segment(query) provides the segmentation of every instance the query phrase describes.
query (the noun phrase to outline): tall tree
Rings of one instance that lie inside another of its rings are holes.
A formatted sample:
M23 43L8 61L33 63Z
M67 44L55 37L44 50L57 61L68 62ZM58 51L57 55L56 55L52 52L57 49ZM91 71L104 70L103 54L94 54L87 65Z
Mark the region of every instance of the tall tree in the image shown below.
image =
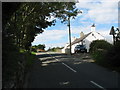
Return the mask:
M113 35L113 43L115 46L115 31L114 26L112 26L110 31L110 35Z
M112 26L110 31L110 35L113 35L113 43L114 45L118 42L120 41L120 32L119 27L118 29L117 27L115 31L114 26Z
M117 33L116 38L116 42L120 42L120 31L118 27L116 30L117 31L116 35Z
M23 48L29 50L30 45L31 47L31 41L32 43L35 37L38 33L42 33L43 31L43 29L47 28L49 26L55 25L56 19L57 18L58 18L63 22L65 22L67 19L69 15L75 17L77 14L78 9L76 9L75 4L74 2L42 2L29 2L25 3L20 3L20 8L14 11L14 12L10 18L10 19L4 27L4 31L8 32L5 34L9 37L12 36L13 43L19 47L19 48ZM47 20L50 19L53 15L55 18L55 19L51 21ZM36 26L38 27L40 28L36 28ZM4 9L3 10L4 12Z

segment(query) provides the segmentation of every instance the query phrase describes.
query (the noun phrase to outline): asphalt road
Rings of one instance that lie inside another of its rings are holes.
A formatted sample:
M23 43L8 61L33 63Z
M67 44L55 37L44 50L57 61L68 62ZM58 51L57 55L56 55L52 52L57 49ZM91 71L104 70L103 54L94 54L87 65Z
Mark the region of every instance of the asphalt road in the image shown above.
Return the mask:
M29 73L27 81L26 88L98 88L101 90L108 90L111 88L118 88L120 85L120 80L119 82L120 76L120 75L118 72L112 71L97 65L90 60L92 59L83 59L76 57L75 58L73 54L72 56L58 53L46 52L48 53L39 53L38 52L37 57L40 57L39 58L38 62L36 59L34 62L34 64L32 68L30 73Z

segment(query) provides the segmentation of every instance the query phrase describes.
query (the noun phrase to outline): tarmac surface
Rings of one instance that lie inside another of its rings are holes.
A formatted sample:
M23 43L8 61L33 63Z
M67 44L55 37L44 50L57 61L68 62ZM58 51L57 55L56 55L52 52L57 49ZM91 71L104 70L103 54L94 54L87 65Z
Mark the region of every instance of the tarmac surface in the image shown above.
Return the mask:
M119 88L120 84L120 74L117 72L109 70L98 65L94 63L94 62L89 55L89 54L82 53L73 55L68 55L59 53L49 52L45 52L43 53L37 53L37 58L38 56L39 60L35 60L32 68L27 77L26 81L25 88L96 88L106 90L108 90L112 88Z

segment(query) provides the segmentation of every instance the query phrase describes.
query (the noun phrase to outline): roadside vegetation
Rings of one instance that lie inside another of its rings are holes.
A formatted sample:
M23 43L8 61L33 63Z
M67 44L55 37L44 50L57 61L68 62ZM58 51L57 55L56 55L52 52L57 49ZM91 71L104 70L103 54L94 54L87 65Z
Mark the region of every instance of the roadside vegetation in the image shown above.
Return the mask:
M23 86L24 79L25 74L28 70L29 66L30 68L32 64L35 59L37 59L35 55L35 51L32 50L31 49L31 44L34 40L37 35L43 33L46 28L50 26L54 26L56 22L56 18L61 20L62 23L67 23L68 17L71 16L75 18L75 16L77 16L78 9L75 7L75 3L74 2L68 3L70 2L2 2L2 67L3 65L2 71L3 69L2 76L2 88L22 88ZM50 20L53 15L55 18L55 19L54 19L50 21L49 18Z
M40 45L35 45L31 47L31 50L34 55L36 52L42 52L43 51L44 53L45 49L45 44L38 44Z
M90 53L93 58L97 64L101 65L110 69L115 70L119 72L120 72L120 32L119 28L116 28L115 30L114 26L112 26L110 31L110 35L114 36L113 37L113 44L108 43L108 42L103 40L99 40L93 41L90 45Z
M31 52L25 51L21 51L23 52L17 51L13 51L11 50L5 53L3 53L3 57L2 61L3 65L2 63L3 69L1 70L3 70L2 74L3 78L3 87L5 88L9 88L7 87L12 88L22 87L24 83L25 77L25 76L32 66L34 60L38 60L37 59L36 55L29 53Z
M54 48L50 48L46 51L58 52L62 52L60 51L65 47L52 47Z
M107 66L107 60L106 62L105 57L108 51L112 48L112 44L108 43L107 41L101 40L97 40L93 41L90 45L90 53L95 61L97 63L105 66L106 64Z
M95 40L97 41L93 41L90 46L90 53L94 60L95 60L95 64L96 63L103 66L113 70L119 71L120 73L120 42L118 42L114 45L111 44L106 41L102 40Z

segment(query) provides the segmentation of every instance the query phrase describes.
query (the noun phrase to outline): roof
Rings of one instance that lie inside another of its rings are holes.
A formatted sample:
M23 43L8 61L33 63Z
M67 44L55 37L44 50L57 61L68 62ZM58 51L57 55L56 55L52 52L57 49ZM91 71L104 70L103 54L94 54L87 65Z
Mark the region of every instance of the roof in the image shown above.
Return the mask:
M95 24L94 24L90 27L95 27Z
M93 32L91 32L87 34L80 38L75 39L71 44L72 45L78 43L83 40L89 35ZM67 47L70 46L69 44Z

